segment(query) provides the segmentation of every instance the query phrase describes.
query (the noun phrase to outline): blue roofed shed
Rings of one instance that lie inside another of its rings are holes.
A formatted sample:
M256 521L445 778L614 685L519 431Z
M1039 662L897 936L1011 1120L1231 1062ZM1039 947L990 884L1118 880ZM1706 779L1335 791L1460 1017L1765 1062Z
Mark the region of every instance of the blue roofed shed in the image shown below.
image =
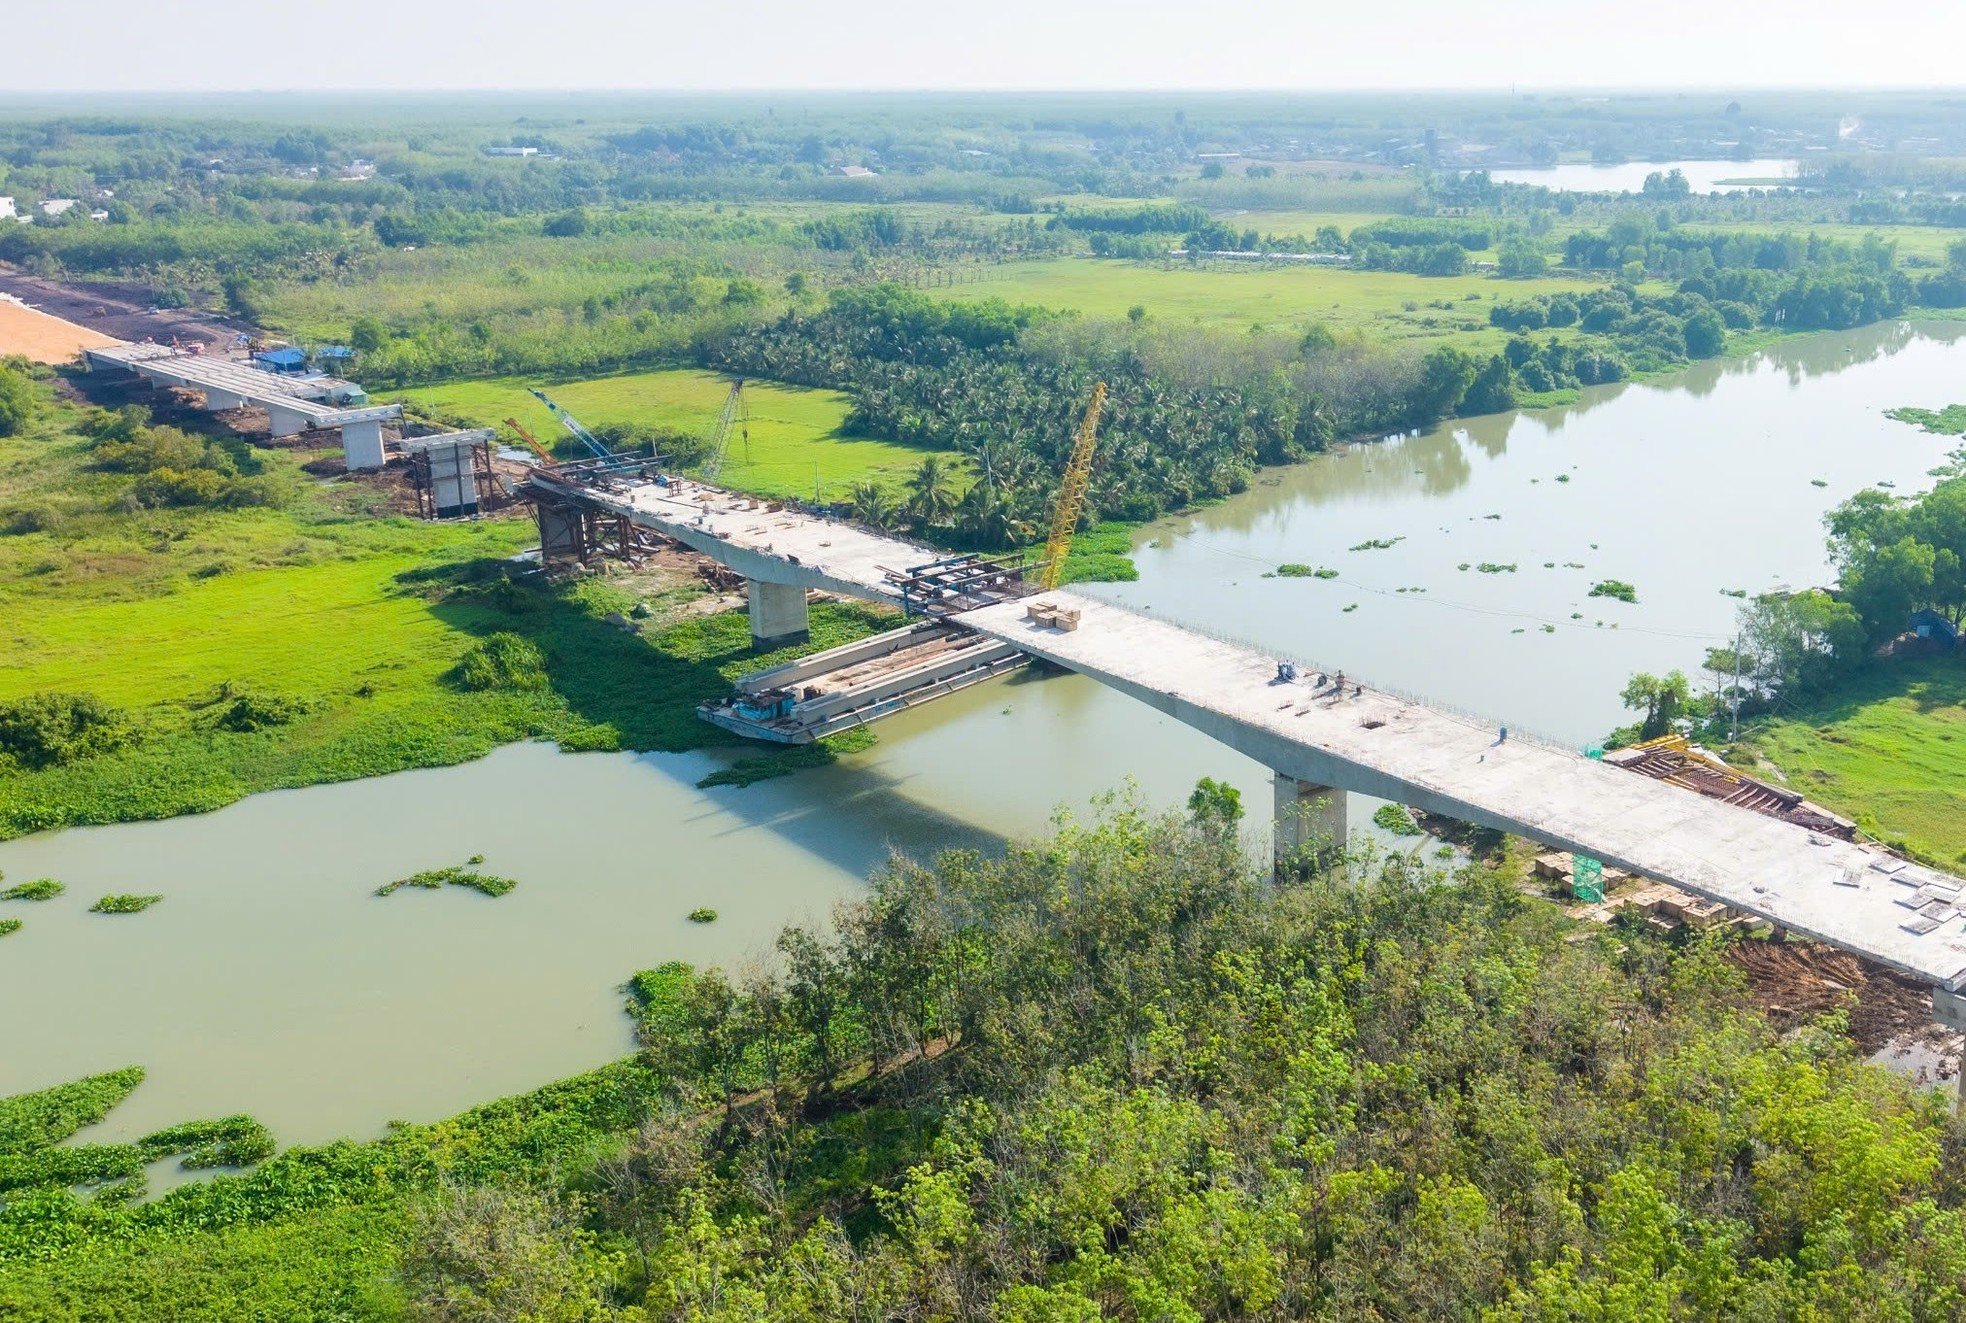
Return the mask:
M301 349L288 347L257 352L252 356L255 364L265 370L284 373L302 372L307 366L307 356Z
M1910 627L1918 638L1936 641L1951 646L1957 646L1961 638L1960 630L1945 615L1927 608L1913 612L1910 618Z

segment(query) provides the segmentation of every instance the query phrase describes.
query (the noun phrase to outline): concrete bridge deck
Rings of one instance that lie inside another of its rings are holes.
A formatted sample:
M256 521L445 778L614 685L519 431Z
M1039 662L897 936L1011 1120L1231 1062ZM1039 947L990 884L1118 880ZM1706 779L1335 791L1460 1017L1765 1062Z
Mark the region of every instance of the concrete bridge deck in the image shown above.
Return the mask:
M1960 880L1554 747L1515 738L1497 743L1498 727L1369 690L1344 698L1276 680L1278 658L1067 590L1036 598L1079 608L1080 627L1067 633L1028 619L1028 598L949 617L961 624L1125 692L1301 783L1371 795L1559 846L1711 898L1955 992L1966 987L1966 919L1956 913L1920 936L1904 927L1916 913L1903 903L1927 887L1956 893ZM567 486L564 493L676 539L753 580L754 633L762 582L794 594L802 618L807 587L892 603L900 599L888 571L909 569L942 554L905 541L688 482L667 485L622 481L609 486Z
M292 436L309 429L339 428L349 468L377 468L385 462L381 423L402 419L402 406L341 402L361 393L354 384L330 377L288 377L220 358L184 353L165 345L120 343L86 349L83 354L91 369L126 370L156 383L202 391L208 408L215 411L250 405L266 410L274 437Z
M1957 879L1851 844L1562 750L1514 737L1498 744L1498 728L1367 689L1358 698L1277 680L1277 658L1079 594L1058 591L1039 598L1080 609L1080 626L1066 633L1026 618L1027 602L1006 603L957 616L962 624L1127 693L1289 777L1389 800L1556 845L1717 900L1952 990L1966 986L1966 921L1956 917L1920 937L1902 927L1915 913L1899 902L1925 886L1958 887Z

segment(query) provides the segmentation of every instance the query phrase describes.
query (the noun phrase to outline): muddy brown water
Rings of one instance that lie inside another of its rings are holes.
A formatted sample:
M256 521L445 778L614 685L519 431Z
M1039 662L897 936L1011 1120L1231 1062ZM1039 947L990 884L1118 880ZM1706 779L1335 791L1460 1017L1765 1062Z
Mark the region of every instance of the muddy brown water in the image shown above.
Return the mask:
M1142 706L1075 677L1023 673L889 720L875 748L828 768L743 788L695 789L722 755L568 755L541 745L512 746L465 766L261 795L209 815L51 834L0 844L0 866L10 882L51 874L70 885L56 902L0 905L26 927L0 942L0 1095L136 1062L150 1077L95 1136L114 1140L194 1117L252 1112L289 1143L374 1134L390 1119L429 1120L602 1063L631 1047L619 986L632 971L675 958L739 969L769 957L772 936L787 922L823 922L893 847L918 854L1042 832L1055 810L1132 781L1150 803L1176 805L1201 774L1229 778L1260 820L1270 801L1264 770ZM1467 421L1272 472L1245 496L1146 531L1138 583L1094 590L1180 620L1581 744L1623 719L1616 693L1632 669L1696 668L1708 644L1728 637L1739 590L1822 581L1822 512L1880 479L1911 492L1954 443L1882 417L1885 407L1953 403L1966 376L1966 327L1893 325L1788 341L1747 361L1706 364L1668 381L1592 391L1576 406ZM495 901L461 889L373 896L381 882L474 855L521 885ZM162 892L165 902L136 916L88 915L90 901L109 891ZM1334 580L1262 577L1286 560L1339 570ZM1636 606L1585 596L1605 576L1635 584ZM698 905L719 911L715 924L687 922ZM1517 564L1514 572L1479 574L1481 561ZM1375 803L1354 799L1355 830Z

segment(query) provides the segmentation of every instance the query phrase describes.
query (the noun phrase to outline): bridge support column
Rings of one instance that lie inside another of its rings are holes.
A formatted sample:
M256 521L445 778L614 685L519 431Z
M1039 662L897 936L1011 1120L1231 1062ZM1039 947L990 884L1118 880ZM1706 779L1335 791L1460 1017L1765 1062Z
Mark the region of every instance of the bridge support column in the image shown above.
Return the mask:
M385 466L386 458L379 420L345 423L340 429L346 467L350 471L379 469Z
M206 387L204 391L205 399L205 407L207 411L227 411L242 408L245 402L241 396L212 387Z
M275 405L268 408L271 435L275 438L284 438L296 435L307 429L307 417L301 413L280 408Z
M1274 858L1279 876L1326 868L1344 853L1348 835L1346 791L1300 780L1282 773L1274 773Z
M806 589L802 586L754 580L747 580L749 603L748 613L754 649L767 651L808 641L810 634Z
M1931 993L1932 999L1933 1018L1940 1024L1955 1031L1966 1030L1966 994L1955 993L1934 985ZM1962 1044L1960 1058L1956 1063L1953 1083L1955 1095L1954 1104L1955 1115L1966 1116L1966 1044Z

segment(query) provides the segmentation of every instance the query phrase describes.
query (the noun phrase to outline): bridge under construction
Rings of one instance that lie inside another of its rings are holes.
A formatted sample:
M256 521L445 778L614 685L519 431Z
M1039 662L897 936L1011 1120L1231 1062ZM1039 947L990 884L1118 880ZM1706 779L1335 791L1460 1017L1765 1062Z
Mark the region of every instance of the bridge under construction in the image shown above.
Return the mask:
M1317 839L1344 839L1346 792L1368 795L1539 841L1668 883L1928 982L1940 1017L1966 1017L1966 928L1958 879L1851 840L1520 736L1504 737L1499 726L1325 674L1306 659L1283 658L1064 589L1036 593L1007 573L950 575L947 557L896 537L686 480L596 469L572 475L541 469L528 482L543 524L574 509L674 540L726 566L746 581L753 638L763 649L807 637L807 594L814 590L893 605L930 620L887 636L750 678L723 712L730 728L781 739L811 738L911 706L907 694L936 695L1032 657L1095 679L1219 740L1273 770L1280 856Z

